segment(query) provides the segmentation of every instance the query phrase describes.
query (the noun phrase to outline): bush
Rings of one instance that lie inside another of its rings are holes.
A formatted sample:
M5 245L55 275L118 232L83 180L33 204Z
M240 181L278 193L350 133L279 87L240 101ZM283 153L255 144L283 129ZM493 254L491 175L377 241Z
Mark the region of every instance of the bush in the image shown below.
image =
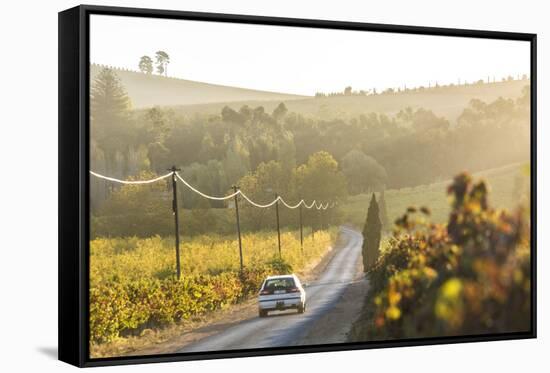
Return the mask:
M352 336L353 340L427 337L431 336L464 335L526 331L530 329L530 251L529 220L521 207L513 213L489 207L487 187L484 182L473 183L469 175L459 174L447 191L452 199L452 210L447 225L431 224L428 218L430 210L410 208L396 223L397 227L387 249L371 272L369 292L362 317L354 325Z

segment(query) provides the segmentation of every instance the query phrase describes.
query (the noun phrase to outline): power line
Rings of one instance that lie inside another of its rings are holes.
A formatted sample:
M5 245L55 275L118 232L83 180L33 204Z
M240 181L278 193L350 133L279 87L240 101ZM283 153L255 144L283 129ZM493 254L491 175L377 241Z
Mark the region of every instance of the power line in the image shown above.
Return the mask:
M288 208L291 209L295 209L303 205L304 207L308 208L308 209L313 207L315 204L315 200L309 205L311 206L307 206L306 202L303 199L295 205L290 205L281 198L280 197L281 202Z
M205 198L213 200L218 200L218 201L230 199L239 194L242 194L239 190L227 196L221 197L217 197L208 195L202 192L195 188L186 181L180 176L178 172L175 172L176 177L186 186L194 192L200 195Z
M271 202L267 204L259 204L253 201L241 191L240 192L241 196L247 201L254 206L260 208L265 208L270 207L276 204L281 198L278 196Z
M123 180L105 176L99 174L92 171L90 171L90 174L97 177L102 179L119 183L124 184L147 184L156 182L171 176L173 172L168 173L164 175L153 179L137 181L127 180Z
M241 276L243 273L243 257L241 236L239 212L238 197L240 195L249 203L254 206L261 208L267 208L275 205L276 218L277 224L277 232L279 255L281 258L281 244L279 208L279 202L289 209L293 209L300 208L299 212L300 232L300 243L303 254L303 224L302 207L309 209L325 210L333 207L337 204L334 202L319 203L314 200L308 205L303 198L296 205L291 205L285 201L282 197L277 194L272 202L265 204L259 204L251 200L245 193L240 190L238 186L233 186L234 193L222 197L212 196L202 192L190 184L178 174L179 169L174 166L170 169L171 172L159 177L147 180L123 180L106 176L90 171L90 174L98 178L113 182L124 184L150 184L164 179L170 177L172 178L172 186L173 196L172 207L174 215L176 259L176 275L179 280L181 275L180 260L180 254L178 204L177 181L178 179L187 187L192 191L207 199L221 201L234 198L235 202L237 231L239 244L240 266ZM312 236L314 232L313 223L312 225Z
M221 201L230 199L240 195L249 203L254 206L260 208L268 208L280 202L286 207L290 209L295 209L301 206L307 209L311 209L314 208L318 210L325 210L333 207L336 205L334 202L330 203L329 202L323 203L314 200L308 205L303 198L297 204L293 205L286 202L282 197L277 195L273 201L265 204L256 203L251 199L240 189L228 195L221 197L209 195L202 192L193 186L180 176L178 172L174 171L153 179L145 180L123 180L102 175L90 170L90 174L104 180L115 182L128 185L137 184L148 184L156 182L174 175L189 189L202 197L212 200Z

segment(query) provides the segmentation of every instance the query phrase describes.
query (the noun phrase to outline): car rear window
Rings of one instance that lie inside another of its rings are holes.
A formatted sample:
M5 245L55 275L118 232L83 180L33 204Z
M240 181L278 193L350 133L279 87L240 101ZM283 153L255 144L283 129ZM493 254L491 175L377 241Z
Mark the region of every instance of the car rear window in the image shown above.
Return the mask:
M291 277L287 277L289 278L283 278L271 279L267 280L265 286L264 285L264 290L276 291L277 290L287 290L287 289L295 287L295 282L293 278Z

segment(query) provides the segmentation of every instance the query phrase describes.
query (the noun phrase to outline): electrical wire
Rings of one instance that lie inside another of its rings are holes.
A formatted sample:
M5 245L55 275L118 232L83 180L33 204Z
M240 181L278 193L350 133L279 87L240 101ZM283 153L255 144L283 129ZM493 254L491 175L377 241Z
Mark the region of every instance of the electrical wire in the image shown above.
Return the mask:
M92 171L89 173L101 179L128 185L135 184L147 184L156 182L166 178L172 175L172 172L156 178L148 180L141 180L137 181L127 180L123 180L105 176Z
M278 196L272 201L266 204L259 204L250 199L245 193L240 190L228 195L222 197L212 196L204 193L194 187L181 177L178 172L171 172L153 179L132 181L130 180L123 180L105 176L92 171L90 171L90 174L101 179L128 185L137 184L148 184L153 183L174 175L188 188L192 191L207 199L221 201L230 199L240 195L249 203L254 206L260 208L268 208L280 201L284 206L290 209L295 209L301 206L307 209L311 209L314 207L318 210L325 210L330 207L333 208L336 204L335 202L329 203L319 203L314 200L308 205L303 198L297 204L291 205L285 201L282 197Z

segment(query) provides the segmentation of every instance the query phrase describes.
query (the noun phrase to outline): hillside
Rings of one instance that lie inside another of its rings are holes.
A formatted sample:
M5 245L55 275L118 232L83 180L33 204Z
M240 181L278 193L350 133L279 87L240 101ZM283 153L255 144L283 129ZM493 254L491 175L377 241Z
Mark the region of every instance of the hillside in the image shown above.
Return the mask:
M218 114L223 106L227 105L237 110L244 105L253 107L262 105L269 113L282 101L284 102L290 112L295 112L307 115L318 116L324 119L354 117L358 115L374 112L392 115L407 107L415 109L420 107L432 110L436 115L445 117L453 123L472 99L477 98L489 103L499 97L516 98L520 96L524 86L530 83L526 80L514 80L512 81L431 88L413 91L364 96L357 95L349 96L337 96L316 98L312 97L299 99L286 100L263 101L254 100L243 102L221 102L213 104L185 105L174 107L177 112L189 115L197 113L210 114Z
M389 220L390 224L403 214L409 206L430 206L433 222L441 223L447 220L450 208L446 190L452 180L448 180L427 185L422 185L412 188L393 189L385 191L385 197ZM521 202L529 187L529 178L525 170L525 165L516 163L506 166L483 171L473 174L474 180L482 179L487 181L490 189L490 204L497 208L513 209ZM360 227L363 226L370 199L370 194L361 194L349 198L343 206L348 221Z
M123 69L113 68L127 91L134 108L143 108L157 105L164 106L206 104L211 103L233 101L263 101L268 100L278 102L305 98L303 96L225 86L156 75L151 75ZM105 65L90 64L90 76L92 81Z
M149 75L138 72L114 68L132 101L133 107L139 109L157 105L171 107L178 113L187 115L202 114L218 114L225 105L237 110L245 104L251 107L262 106L270 113L279 103L284 102L289 111L307 115L318 116L324 119L338 118L342 119L373 112L393 115L406 107L431 109L436 115L447 117L453 123L470 101L475 98L490 102L500 97L515 98L521 95L522 88L530 82L526 80L516 80L490 83L435 87L388 94L320 97L320 98L218 85L157 75ZM90 73L92 80L103 66L92 64Z

